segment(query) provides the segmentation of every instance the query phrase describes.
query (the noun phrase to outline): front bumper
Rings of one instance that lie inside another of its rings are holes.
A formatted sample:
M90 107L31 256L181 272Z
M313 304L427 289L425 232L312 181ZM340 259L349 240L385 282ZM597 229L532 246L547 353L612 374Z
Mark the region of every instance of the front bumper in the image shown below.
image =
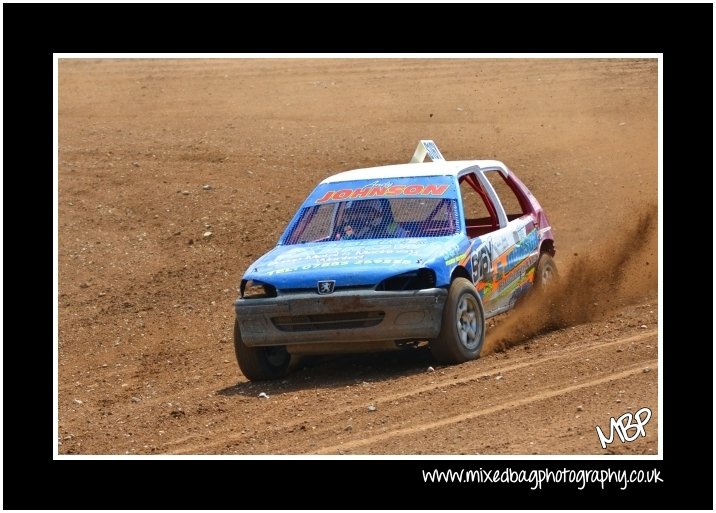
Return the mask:
M312 344L347 344L365 342L409 340L425 340L437 337L440 331L443 308L447 297L447 290L441 288L396 292L379 292L372 290L339 291L330 295L318 295L314 293L287 294L274 298L250 299L236 299L235 310L243 342L248 346L260 346Z

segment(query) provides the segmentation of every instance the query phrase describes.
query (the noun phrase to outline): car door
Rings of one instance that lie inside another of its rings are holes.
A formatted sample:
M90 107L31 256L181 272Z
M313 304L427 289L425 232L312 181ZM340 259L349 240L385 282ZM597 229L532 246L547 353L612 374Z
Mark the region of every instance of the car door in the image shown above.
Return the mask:
M471 257L468 264L473 281L481 297L486 316L490 317L512 308L518 298L528 290L533 280L534 264L536 260L537 234L533 227L532 218L524 213L519 201L508 195L513 194L509 188L499 191L505 198L501 198L493 184L498 184L499 174L505 171L496 168L487 170L475 168L459 177L467 235L471 242ZM510 205L507 211L503 203Z

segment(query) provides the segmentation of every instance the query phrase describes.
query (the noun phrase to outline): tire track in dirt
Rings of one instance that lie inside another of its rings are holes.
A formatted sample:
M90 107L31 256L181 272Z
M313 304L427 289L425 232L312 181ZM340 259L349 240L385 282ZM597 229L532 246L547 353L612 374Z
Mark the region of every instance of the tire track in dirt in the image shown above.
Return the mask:
M478 360L462 367L454 367L444 378L432 383L401 391L371 397L369 402L386 404L430 394L445 388L467 385L491 376L509 373L552 362L568 359L576 359L593 351L601 352L616 346L643 341L657 337L658 330L650 331L605 342L601 339L593 339L584 344L561 349L558 353L552 354L520 357L506 365L500 365L486 370L480 369L483 360ZM242 437L231 432L232 427L228 425L225 429L214 431L213 436L221 440L215 443L206 442L201 435L192 435L167 442L164 449L171 453L192 453L196 451L209 452L217 451ZM302 425L324 423L329 419L341 418L320 430L325 431L335 427L344 416L349 415L357 416L363 413L365 407L361 405L351 405L329 411L322 411L320 415L296 418L288 422L273 426L266 431L272 433L291 432ZM460 371L470 370L472 366L476 366L478 371L458 378ZM401 385L410 387L411 377L399 379ZM397 382L392 382L390 386L396 386Z
M408 435L431 430L505 410L517 408L529 404L572 392L578 390L628 378L643 372L643 363L657 365L658 360L653 360L648 362L642 362L620 372L574 385L554 389L550 387L523 399L510 401L474 412L452 416L433 422L394 430L382 433L366 438L342 444L325 447L318 450L316 454L329 454L336 453L340 450L354 449L358 447L362 447L387 440L394 437Z

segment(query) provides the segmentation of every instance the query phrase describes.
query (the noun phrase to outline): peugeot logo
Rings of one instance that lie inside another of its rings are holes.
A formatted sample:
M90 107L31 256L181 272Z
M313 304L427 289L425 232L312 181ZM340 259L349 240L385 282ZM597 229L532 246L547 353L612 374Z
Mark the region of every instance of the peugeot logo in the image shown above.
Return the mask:
M324 280L317 282L317 290L318 294L330 294L334 292L335 284L335 280Z

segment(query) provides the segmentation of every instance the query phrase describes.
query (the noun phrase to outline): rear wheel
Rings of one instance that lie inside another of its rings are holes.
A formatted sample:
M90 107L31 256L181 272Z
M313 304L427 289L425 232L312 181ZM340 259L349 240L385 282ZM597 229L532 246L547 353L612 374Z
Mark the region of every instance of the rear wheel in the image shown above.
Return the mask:
M246 378L253 381L278 379L287 375L291 360L291 356L284 346L258 347L249 347L243 342L239 327L238 320L235 320L234 333L234 342L235 352L238 364L242 372Z
M464 278L456 278L451 285L443 312L441 330L439 335L430 345L431 351L436 359L445 363L461 363L478 358L484 343L485 333L485 322L483 305L472 282Z
M536 269L534 283L536 289L543 292L554 286L557 282L559 277L557 271L556 265L551 257L548 253L544 252L540 255Z

